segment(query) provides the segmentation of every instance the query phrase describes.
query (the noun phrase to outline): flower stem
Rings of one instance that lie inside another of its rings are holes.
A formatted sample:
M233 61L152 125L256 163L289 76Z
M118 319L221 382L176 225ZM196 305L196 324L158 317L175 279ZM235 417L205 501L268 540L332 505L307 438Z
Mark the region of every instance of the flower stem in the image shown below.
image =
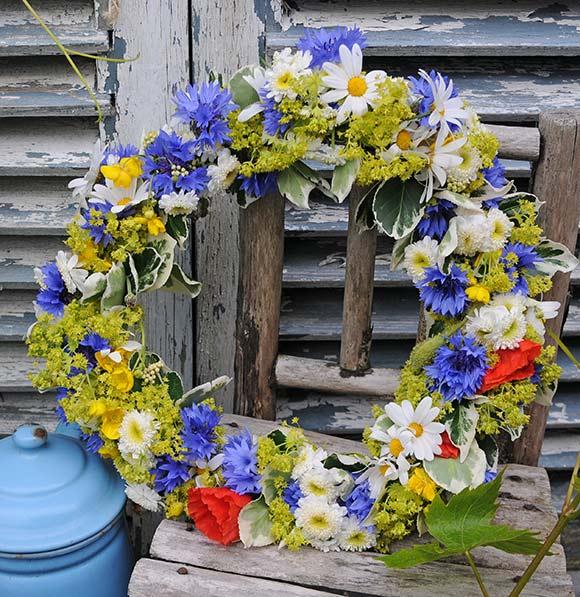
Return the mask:
M580 362L576 359L572 353L565 344L564 344L559 336L553 332L550 328L545 328L548 334L557 344L559 348L569 359L576 367L580 369Z
M484 597L491 597L487 590L484 583L479 571L471 554L467 549L464 554L473 572L479 586L481 592Z

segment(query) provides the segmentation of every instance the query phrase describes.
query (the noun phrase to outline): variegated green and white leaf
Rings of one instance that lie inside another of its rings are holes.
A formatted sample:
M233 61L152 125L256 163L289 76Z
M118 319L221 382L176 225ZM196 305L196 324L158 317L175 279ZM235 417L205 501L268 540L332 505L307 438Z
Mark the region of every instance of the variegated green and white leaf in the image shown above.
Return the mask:
M107 284L105 273L97 272L88 276L84 281L81 288L82 294L82 302L97 298L103 294Z
M453 253L453 252L457 247L458 242L457 231L457 222L455 218L451 218L448 228L439 245L439 257L442 261Z
M174 263L169 277L165 285L160 289L163 290L173 292L179 292L189 294L192 299L198 296L201 291L202 285L201 283L191 279L186 275L178 264Z
M578 265L578 260L565 245L547 239L543 239L536 248L538 255L542 257L542 261L536 263L535 266L538 271L548 276L552 276L557 272L567 273L573 271Z
M172 271L175 253L175 249L177 242L174 238L167 234L159 235L152 244L162 258L162 262L159 268L156 279L151 289L160 289L166 284Z
M475 405L471 402L464 402L456 406L450 418L446 420L445 425L452 443L459 448L460 452L459 459L461 463L465 461L475 437L476 427L478 421L479 415Z
M391 179L379 186L375 193L372 207L375 219L380 230L395 239L401 239L414 230L425 211L425 206L421 204L421 197L424 187L418 182L413 179L402 181L398 179Z
M350 192L355 181L360 168L360 160L351 160L342 165L336 166L334 170L332 179L331 190L337 201L341 203L344 201Z
M257 91L246 81L244 77L249 76L253 76L256 66L247 66L238 70L232 77L229 82L229 86L233 100L241 109L245 108L251 104L259 101L259 97Z
M355 212L355 219L359 228L363 231L375 229L376 223L372 207L374 198L375 189L374 187L368 190L360 200Z
M183 408L199 402L203 400L207 397L211 397L219 390L232 381L228 376L220 376L212 381L199 385L183 394L182 398L176 404L181 408Z
M311 192L317 185L306 178L294 167L289 167L278 175L278 188L282 196L287 199L298 207L305 209L309 209L308 199Z
M101 309L104 311L111 309L117 306L123 305L126 291L126 280L125 269L122 263L114 263L106 276L106 286L101 299Z
M405 249L412 243L413 233L410 233L402 238L395 241L392 251L391 256L391 260L390 269L394 271L400 264L404 259L405 253Z
M144 292L154 287L160 270L164 262L164 258L155 248L148 246L141 253L129 256L130 288L134 295Z
M242 509L239 515L238 522L240 534L240 538L245 547L260 547L272 544L275 541L272 533L272 523L270 519L268 507L263 496L248 504Z

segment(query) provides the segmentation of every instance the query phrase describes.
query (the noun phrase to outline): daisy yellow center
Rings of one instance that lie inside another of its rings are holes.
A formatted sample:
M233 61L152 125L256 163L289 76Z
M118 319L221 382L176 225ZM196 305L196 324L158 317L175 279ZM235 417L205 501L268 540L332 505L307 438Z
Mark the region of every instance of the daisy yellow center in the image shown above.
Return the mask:
M414 422L408 425L409 428L414 434L417 438L422 436L424 432L424 428L421 424Z
M310 525L315 529L320 531L328 529L329 523L327 517L322 514L314 514L310 519Z
M379 466L379 471L382 476L386 476L386 475L389 471L391 467L391 465L389 464L384 464Z
M356 76L349 79L347 87L348 91L351 96L359 97L364 95L367 90L367 84L364 78L359 76Z
M123 205L127 205L131 202L131 198L129 197L125 197L118 201L118 205L125 206Z
M393 456L397 457L402 453L404 449L401 441L397 438L394 438L390 441L389 446L390 451L393 455Z
M411 141L411 136L410 132L406 130L402 130L397 134L396 144L400 149L405 150L409 149Z
M143 431L139 424L135 421L131 421L128 427L127 431L128 439L135 444L140 444L144 441Z
M291 73L287 71L287 72L282 73L276 80L276 86L280 89L288 89L290 86L293 78L292 73Z

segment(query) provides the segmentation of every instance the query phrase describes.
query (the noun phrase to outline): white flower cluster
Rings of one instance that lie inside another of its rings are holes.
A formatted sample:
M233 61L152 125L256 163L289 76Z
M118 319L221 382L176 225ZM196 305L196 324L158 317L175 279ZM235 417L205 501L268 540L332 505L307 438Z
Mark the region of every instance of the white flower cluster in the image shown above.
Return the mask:
M477 213L459 208L456 217L451 220L450 225L456 226L457 238L457 245L455 252L461 255L473 256L479 253L498 251L502 249L507 241L514 225L503 211L497 208L493 208L486 212Z

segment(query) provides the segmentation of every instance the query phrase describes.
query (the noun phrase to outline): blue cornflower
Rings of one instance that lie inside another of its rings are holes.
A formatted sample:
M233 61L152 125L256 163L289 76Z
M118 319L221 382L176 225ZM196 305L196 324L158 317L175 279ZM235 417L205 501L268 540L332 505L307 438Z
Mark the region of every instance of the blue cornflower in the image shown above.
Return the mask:
M289 127L289 123L282 123L280 122L284 114L276 108L277 105L274 98L268 98L268 89L262 88L259 93L264 108L263 113L263 123L266 133L273 136L285 134Z
M165 455L157 459L156 466L150 472L155 476L154 483L155 491L162 495L169 493L190 479L189 468L189 464L185 461L177 461L168 455Z
M109 163L110 157L115 162L121 159L138 155L139 151L137 147L131 144L124 145L120 144L113 144L106 147L104 151L101 163L103 166Z
M106 229L107 225L106 215L111 211L112 205L107 202L103 203L89 200L86 208L81 208L81 215L84 220L80 227L88 231L91 238L96 244L101 244L106 248L114 239ZM93 216L91 212L97 212Z
M477 393L482 384L488 365L487 351L484 346L480 344L473 338L458 332L450 338L448 343L441 346L437 351L432 364L425 367L425 371L430 379L429 386L430 390L440 392L446 401L459 400L470 397Z
M247 196L258 198L263 197L270 193L274 192L276 188L277 175L274 171L266 174L254 174L249 177L242 176L241 174L237 179L241 181L240 188L245 192Z
M229 91L221 88L217 82L212 82L195 87L189 84L185 91L178 91L173 100L177 107L174 116L180 121L188 125L196 135L195 144L196 151L200 153L207 149L216 149L216 145L228 143L230 130L227 119L228 114L236 108Z
M421 238L428 236L436 240L441 240L448 230L449 222L455 215L455 210L456 206L448 200L440 199L434 204L427 207L424 214L417 227L418 232Z
M304 497L304 495L299 485L298 481L292 480L288 485L281 495L284 501L289 507L292 514L297 509L299 500Z
M89 434L85 433L81 433L80 438L84 445L87 451L91 453L97 453L104 444L104 442L98 433L91 433Z
M316 68L322 67L325 62L337 62L340 60L339 51L340 46L345 45L350 51L356 43L362 49L366 47L366 39L362 31L355 26L350 28L342 27L338 27L330 29L307 29L303 37L297 42L297 48L303 51L309 51L312 56L311 67Z
M414 77L412 76L408 77L412 93L420 98L419 108L418 106L419 113L423 116L419 122L424 126L431 126L429 123L429 116L433 108L434 97L432 88L428 81L420 76ZM446 85L444 86L449 86L449 77L443 75L432 69L428 74L429 78L435 81L440 77ZM458 90L454 85L450 98L458 97ZM452 131L459 129L457 125L449 123L449 129Z
M56 317L62 317L64 310L64 306L69 302L70 298L61 274L55 262L51 262L41 267L40 269L42 276L41 290L37 293L36 303L42 310Z
M60 402L62 399L66 398L69 394L70 390L64 387L58 387L56 395L56 400L57 404L55 409L55 413L60 422L64 424L68 424L68 420L66 416L65 412Z
M249 431L245 430L241 434L229 437L223 448L223 456L222 471L226 486L232 489L241 495L248 494L256 494L261 492L261 477L257 469L258 464L257 457L257 445L254 441Z
M523 274L525 271L532 274L536 271L536 264L543 260L537 253L533 247L520 243L509 243L504 246L502 256L502 260L506 267L506 272L515 285L512 289L512 292L527 295L529 290L527 281ZM514 263L513 256L517 258ZM508 262L508 255L510 258Z
M192 167L192 161L195 156L196 140L183 140L176 132L168 133L162 130L153 142L147 146L145 152L144 179L151 180L151 186L157 198L175 191L203 191L206 187L209 180L206 167Z
M457 317L463 313L468 301L465 290L468 283L467 275L457 265L452 264L449 269L449 273L445 273L440 270L438 266L433 266L425 269L424 277L416 283L420 293L420 298L427 309L443 316Z
M349 515L355 517L362 522L367 518L374 504L374 500L370 496L370 486L368 480L358 484L346 498L344 503Z
M77 349L77 352L84 355L88 363L88 370L90 371L95 367L97 362L95 357L95 353L104 350L112 348L108 341L95 332L89 332L81 340Z
M194 404L181 410L181 417L184 427L181 433L181 437L187 450L186 454L194 460L201 459L209 459L213 454L217 447L217 442L216 427L219 425L221 418L220 414L215 410L206 404Z
M496 478L498 473L494 471L490 470L486 470L484 478L484 483L488 483L492 481Z
M505 167L501 163L497 157L495 157L491 166L483 170L482 173L485 179L490 184L495 188L500 188L506 184L507 180L505 176Z

